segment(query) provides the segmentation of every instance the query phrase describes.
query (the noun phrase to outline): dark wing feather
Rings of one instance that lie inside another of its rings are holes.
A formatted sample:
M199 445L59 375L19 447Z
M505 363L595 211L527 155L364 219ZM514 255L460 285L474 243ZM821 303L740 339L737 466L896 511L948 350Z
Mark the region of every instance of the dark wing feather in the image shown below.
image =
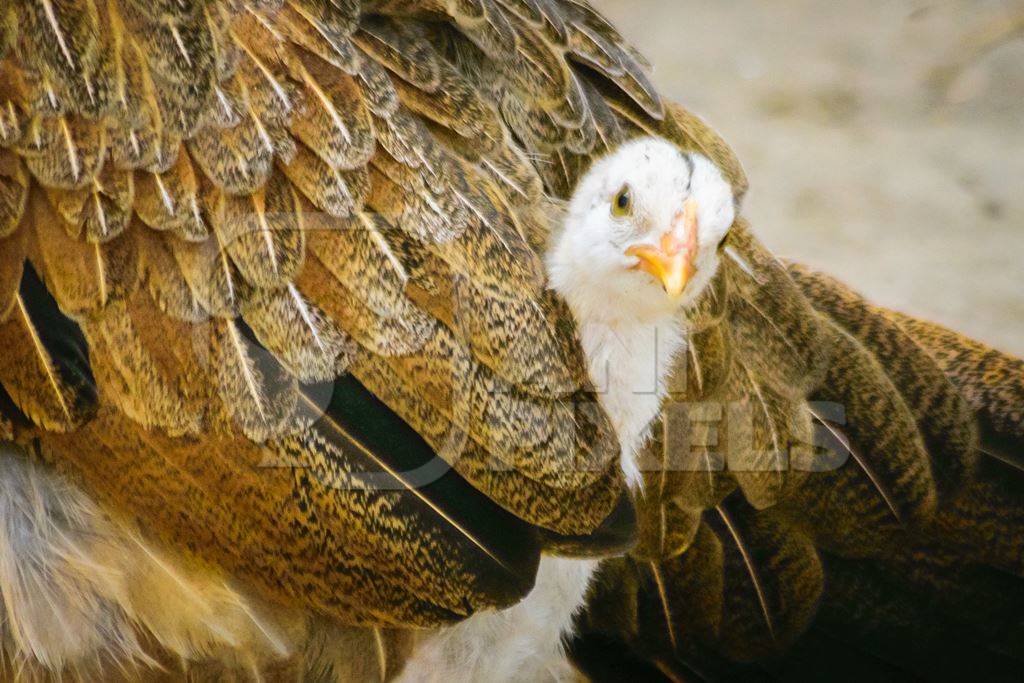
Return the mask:
M15 295L13 307L0 329L5 350L0 378L6 393L21 413L40 426L58 432L72 431L90 419L97 408L96 384L88 359L87 344L80 327L72 320L63 314L32 266L28 264L22 272L19 289Z

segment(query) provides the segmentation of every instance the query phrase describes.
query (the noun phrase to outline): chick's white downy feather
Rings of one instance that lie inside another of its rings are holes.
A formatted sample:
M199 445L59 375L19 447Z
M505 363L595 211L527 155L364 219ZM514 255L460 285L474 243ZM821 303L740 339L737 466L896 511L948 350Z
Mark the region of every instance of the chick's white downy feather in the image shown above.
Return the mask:
M501 611L480 613L461 623L432 635L420 646L397 681L403 683L494 681L504 683L533 683L541 681L570 681L576 679L576 672L565 656L563 637L570 632L573 617L582 608L591 577L598 561L543 557L539 567L535 587L528 597L517 605Z
M708 284L718 268L718 247L734 220L733 192L714 164L700 154L685 155L670 143L659 138L643 138L625 145L593 166L578 184L559 229L553 233L546 259L550 286L566 300L575 317L590 376L619 437L622 469L633 488L642 482L635 457L659 411L675 356L685 347L687 333L685 310ZM478 614L425 640L407 666L400 680L406 681L570 681L576 673L565 657L563 640L571 634L572 618L582 607L597 561L543 557L534 590L519 604L502 612ZM656 278L638 268L638 258L626 253L637 245L658 245L662 236L677 229L689 199L695 204L695 238L690 279L680 296L669 295ZM628 211L611 209L625 187L629 193Z

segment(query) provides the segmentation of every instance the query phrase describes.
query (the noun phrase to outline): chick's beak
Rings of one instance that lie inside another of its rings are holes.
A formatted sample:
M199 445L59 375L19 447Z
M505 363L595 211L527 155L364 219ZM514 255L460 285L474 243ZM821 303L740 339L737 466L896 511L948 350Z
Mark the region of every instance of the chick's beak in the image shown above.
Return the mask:
M639 258L639 263L634 267L648 273L660 281L668 295L674 298L682 294L688 282L696 272L695 261L697 253L697 204L692 198L685 202L682 212L676 215L670 230L662 235L657 246L646 244L632 245L624 253Z

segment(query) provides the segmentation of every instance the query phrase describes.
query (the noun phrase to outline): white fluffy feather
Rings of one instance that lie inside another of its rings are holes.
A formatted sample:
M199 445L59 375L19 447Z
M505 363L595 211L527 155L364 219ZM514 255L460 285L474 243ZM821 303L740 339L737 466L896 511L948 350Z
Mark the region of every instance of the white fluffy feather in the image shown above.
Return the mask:
M583 605L586 591L597 562L544 556L541 561L534 589L524 601L506 610L480 613L461 623L434 634L421 644L399 678L398 683L441 683L487 681L506 683L536 683L546 681L575 681L578 675L565 656L563 636L570 632L573 617Z
M305 625L297 615L287 615L243 594L207 568L191 565L178 556L161 552L133 529L112 519L85 494L28 457L18 446L0 441L0 657L27 680L51 678L48 674L86 680L99 680L105 667L151 666L155 664L143 643L151 637L165 653L190 661L217 654L247 667L263 660L286 657L293 651Z

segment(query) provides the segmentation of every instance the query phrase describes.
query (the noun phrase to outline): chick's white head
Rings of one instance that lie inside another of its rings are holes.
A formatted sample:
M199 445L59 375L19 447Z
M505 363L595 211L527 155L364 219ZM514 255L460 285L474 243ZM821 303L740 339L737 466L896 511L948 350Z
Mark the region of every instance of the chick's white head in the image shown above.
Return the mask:
M715 165L703 155L683 152L663 138L647 137L629 142L596 163L578 184L570 201L562 230L554 235L546 260L551 287L563 295L579 317L587 319L632 318L640 322L662 318L693 302L714 276L719 264L718 247L733 222L735 209L732 189Z

